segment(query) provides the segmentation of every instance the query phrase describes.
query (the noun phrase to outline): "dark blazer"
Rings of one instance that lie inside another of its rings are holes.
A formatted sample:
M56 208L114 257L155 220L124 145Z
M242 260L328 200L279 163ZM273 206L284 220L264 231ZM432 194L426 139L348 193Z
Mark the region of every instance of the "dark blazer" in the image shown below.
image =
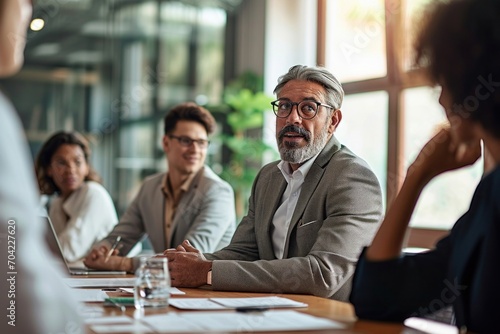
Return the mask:
M457 327L465 326L473 332L500 333L500 323L497 317L500 310L500 268L500 166L481 181L476 190L469 209L457 222L449 235L438 242L435 249L426 253L405 256L390 261L376 262L366 261L362 255L356 272L350 301L354 304L357 315L362 318L393 321L400 321L410 316L420 316L431 313L446 306L452 305L455 313Z
M284 250L283 259L276 259L272 242L273 217L279 205L287 184L275 161L263 167L256 178L250 197L248 214L241 221L230 244L221 250L212 254L204 254L208 259L213 260L212 285L215 290L222 290L309 294L346 300L350 292L351 280L357 260L362 248L370 243L377 229L383 207L380 187L376 177L365 162L332 137L314 162L304 181L298 201L291 220Z

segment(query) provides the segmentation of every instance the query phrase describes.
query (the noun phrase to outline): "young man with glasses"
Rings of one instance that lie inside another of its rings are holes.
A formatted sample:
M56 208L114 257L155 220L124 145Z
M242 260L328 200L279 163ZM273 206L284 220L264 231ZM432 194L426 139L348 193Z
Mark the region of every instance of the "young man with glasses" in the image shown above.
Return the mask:
M138 194L112 232L92 250L85 260L85 264L91 268L134 271L138 264L138 258L126 258L118 255L106 256L114 240L120 236L120 254L126 254L144 234L148 235L155 252L162 252L165 248L175 247L185 240L206 252L212 252L226 246L233 235L235 223L234 196L231 186L216 175L209 167L204 165L209 142L207 137L214 132L215 121L212 115L204 108L193 103L184 103L173 108L164 118L164 136L162 142L167 158L168 171L150 177L145 180Z
M333 134L343 117L340 109L343 97L343 89L335 77L324 68L296 65L280 78L275 90L278 98L272 104L276 117L276 136L281 160L264 166L255 180L249 202L249 210L238 226L231 242L227 247L214 253L203 253L186 240L175 250L167 250L163 253L169 260L172 284L179 287L193 287L209 284L216 290L309 294L341 300L347 300L357 259L363 246L369 245L377 229L383 208L380 186L375 176L366 163L338 141Z

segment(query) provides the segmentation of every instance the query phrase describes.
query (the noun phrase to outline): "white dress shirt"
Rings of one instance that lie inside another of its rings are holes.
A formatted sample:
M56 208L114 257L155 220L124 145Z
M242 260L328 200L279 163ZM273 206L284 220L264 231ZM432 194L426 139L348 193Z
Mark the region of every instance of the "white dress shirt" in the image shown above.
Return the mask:
M273 220L274 229L272 235L273 247L275 255L277 259L282 259L288 231L292 216L298 200L304 180L312 165L319 153L301 165L296 171L292 171L289 162L281 161L277 166L282 173L287 183L287 186L281 200L280 205L274 215Z

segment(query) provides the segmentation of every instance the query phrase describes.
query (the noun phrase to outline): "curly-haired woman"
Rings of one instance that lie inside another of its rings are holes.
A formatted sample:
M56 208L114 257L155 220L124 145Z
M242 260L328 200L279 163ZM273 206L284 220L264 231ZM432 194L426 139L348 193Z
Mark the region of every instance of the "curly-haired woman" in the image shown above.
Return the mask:
M422 316L452 305L458 328L480 333L500 333L500 323L497 318L498 311L500 272L500 181L500 31L500 0L452 0L433 3L426 15L416 46L416 63L426 66L431 79L443 88L438 102L444 107L450 126L440 132L427 143L409 169L400 192L390 208L371 246L362 252L355 275L350 299L359 317L379 320L400 321L410 316ZM481 140L484 144L485 160L489 165L476 190L469 209L456 223L448 236L439 241L434 249L424 253L401 256L401 250L411 215L422 189L435 177L447 171L470 165L481 156Z
M90 165L89 160L91 152L87 140L77 132L65 132L61 131L54 134L44 143L37 157L35 165L41 194L56 195L50 203L49 215L52 221L65 257L70 263L84 258L93 244L106 236L118 222L115 208L110 196L104 187L99 183L100 178Z

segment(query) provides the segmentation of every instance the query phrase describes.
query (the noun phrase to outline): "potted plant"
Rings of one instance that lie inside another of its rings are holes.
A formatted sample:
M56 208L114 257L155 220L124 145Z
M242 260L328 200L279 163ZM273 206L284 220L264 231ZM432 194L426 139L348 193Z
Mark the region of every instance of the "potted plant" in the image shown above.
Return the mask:
M236 80L226 87L224 95L224 105L218 110L226 114L226 121L232 131L221 135L222 142L230 151L228 164L224 164L221 176L231 184L235 193L236 214L239 219L245 214L247 200L255 177L262 165L262 157L267 152L273 156L277 156L276 150L271 146L265 143L262 138L262 129L264 118L264 113L272 109L270 103L273 98L262 91L262 78L251 72L246 72Z

